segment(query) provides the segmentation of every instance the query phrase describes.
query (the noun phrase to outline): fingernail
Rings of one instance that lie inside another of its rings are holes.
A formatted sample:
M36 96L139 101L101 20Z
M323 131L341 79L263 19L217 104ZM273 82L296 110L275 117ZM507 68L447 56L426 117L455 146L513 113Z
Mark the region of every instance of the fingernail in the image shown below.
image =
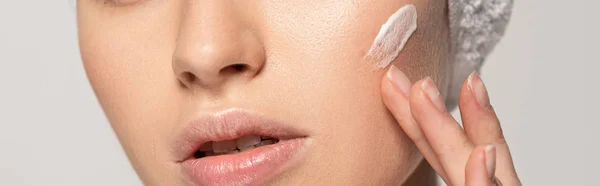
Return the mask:
M487 90L481 78L477 72L472 72L469 77L468 80L468 85L469 87L472 91L475 96L477 101L480 105L480 106L484 108L488 108L490 103L490 102Z
M405 74L392 64L386 75L388 80L406 96L410 95L410 90L412 86L411 82Z
M430 77L426 77L422 84L421 85L422 89L427 95L431 101L437 108L439 111L443 112L447 112L442 96Z
M495 168L496 160L496 148L495 144L489 144L491 145L487 145L484 149L485 153L485 160L487 172L488 176L490 179L494 177Z

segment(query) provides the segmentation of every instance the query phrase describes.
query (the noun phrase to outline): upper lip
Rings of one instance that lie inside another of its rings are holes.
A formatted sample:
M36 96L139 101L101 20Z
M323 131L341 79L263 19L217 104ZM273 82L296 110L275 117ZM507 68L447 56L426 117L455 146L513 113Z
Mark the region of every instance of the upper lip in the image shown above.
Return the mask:
M306 137L306 133L298 129L264 117L263 115L251 112L246 110L234 108L214 113L202 115L191 120L182 127L171 144L173 155L179 163L194 157L192 156L202 144L212 141L216 141L233 140L248 135L255 135L273 137L281 140Z

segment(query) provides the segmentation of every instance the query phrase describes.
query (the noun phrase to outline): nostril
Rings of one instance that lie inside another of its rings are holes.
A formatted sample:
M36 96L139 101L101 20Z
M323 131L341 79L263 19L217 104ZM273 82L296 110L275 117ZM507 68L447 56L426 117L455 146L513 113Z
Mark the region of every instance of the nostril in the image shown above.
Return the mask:
M243 64L236 64L232 65L232 67L233 68L237 71L243 71L247 69L248 67L247 65Z
M221 69L221 73L225 73L227 74L232 73L236 73L243 72L247 70L248 70L249 66L245 64L233 64Z
M193 83L196 79L196 76L192 73L188 72L184 72L182 75L182 79L183 78L185 82Z
M232 64L226 66L222 66L222 67L218 72L218 74L214 74L215 71L202 70L204 69L193 71L186 71L180 72L178 79L181 86L184 87L188 87L191 85L196 84L204 86L210 84L215 84L220 82L228 78L231 76L235 76L240 75L245 76L252 70L250 65L242 63L238 63Z

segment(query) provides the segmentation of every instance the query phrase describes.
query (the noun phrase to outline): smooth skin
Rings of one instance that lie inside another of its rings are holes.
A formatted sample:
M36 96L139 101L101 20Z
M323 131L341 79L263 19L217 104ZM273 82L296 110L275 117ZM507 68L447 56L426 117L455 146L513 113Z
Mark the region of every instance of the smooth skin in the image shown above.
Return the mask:
M417 7L419 27L393 64L399 67L413 80L429 77L435 81L442 95L447 93L451 61L447 1L438 0L154 0L77 0L77 12L80 52L89 81L112 127L131 163L144 185L186 185L186 174L182 169L181 161L170 153L174 147L170 142L178 137L176 132L186 126L186 121L200 114L213 113L232 108L246 109L306 132L310 144L303 160L264 185L427 185L436 180L432 170L423 160L422 154L447 181L461 185L460 177L466 177L464 167L475 144L460 154L459 168L445 164L454 160L441 157L432 158L440 139L453 138L449 135L431 140L412 142L417 130L429 134L435 126L427 128L418 124L430 124L422 117L433 118L434 113L447 120L449 116L425 106L419 111L408 106L413 103L393 92L388 81L384 81L384 101L381 96L382 78L386 79L386 71L372 68L379 62L364 58L382 24L401 7L411 3ZM504 183L512 183L503 169L497 169L497 176ZM478 154L473 164L481 170L482 155ZM404 116L415 116L412 124L398 112L404 112ZM432 146L431 150L420 153L424 149L423 143ZM499 155L503 152L500 143L496 143ZM397 108L409 108L416 112L407 115L407 110ZM396 116L390 114L384 102ZM491 144L492 140L477 145ZM499 167L504 166L499 156Z
M382 92L384 103L390 110L402 128L413 141L429 163L448 185L486 186L497 185L521 185L515 170L508 146L503 136L500 123L490 103L488 94L484 84L477 73L473 72L462 86L460 95L459 106L464 126L464 130L450 114L445 107L442 96L431 79L427 77L414 83L396 67L392 65L382 82Z
M409 3L417 7L419 28L413 35L403 51L393 63L404 68L409 76L419 78L429 76L438 82L442 93L447 89L449 48L446 2L437 0L307 0L300 1L282 0L77 0L79 41L82 59L91 85L112 127L131 163L145 186L185 185L187 177L179 160L170 153L173 148L171 141L177 138L177 132L195 115L213 113L232 108L244 109L261 114L284 125L306 131L310 144L303 160L264 185L399 185L408 181L423 159L417 148L398 125L381 100L380 82L386 71L373 68L378 61L369 61L364 58L380 28L395 11ZM433 176L431 169L422 172ZM425 180L435 180L434 176Z

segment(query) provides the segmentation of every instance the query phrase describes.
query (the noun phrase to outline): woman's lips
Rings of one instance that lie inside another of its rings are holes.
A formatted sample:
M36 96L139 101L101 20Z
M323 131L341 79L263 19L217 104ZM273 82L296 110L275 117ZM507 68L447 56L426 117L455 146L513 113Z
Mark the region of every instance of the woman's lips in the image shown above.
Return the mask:
M191 181L199 185L258 185L278 175L285 169L298 162L307 145L307 135L302 131L275 121L266 119L260 115L240 109L230 109L218 113L205 115L193 120L181 129L172 144L172 151L177 163L182 165L183 170ZM229 154L196 158L194 154L204 143L220 141L233 140L248 135L266 136L279 139L278 143L262 146L235 154Z
M297 156L300 154L301 150L305 143L305 138L297 138L293 139L283 140L278 143L257 148L235 154L212 156L196 159L191 159L183 162L184 171L191 177L194 182L200 185L258 185L278 175L287 167L291 165L298 160Z

